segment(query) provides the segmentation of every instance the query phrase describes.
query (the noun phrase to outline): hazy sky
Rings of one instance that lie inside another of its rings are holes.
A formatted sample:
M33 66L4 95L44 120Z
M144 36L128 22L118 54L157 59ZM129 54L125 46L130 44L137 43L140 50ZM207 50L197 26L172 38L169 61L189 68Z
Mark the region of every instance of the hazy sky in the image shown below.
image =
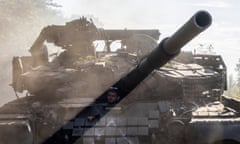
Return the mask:
M153 28L159 29L162 34L161 38L169 36L173 33L191 17L197 10L206 10L213 16L213 23L211 27L188 44L184 49L192 50L195 48L199 47L199 44L204 44L205 46L212 45L217 53L222 55L228 67L228 73L233 73L236 64L240 56L240 20L239 16L240 8L240 0L204 0L200 1L192 0L147 0L149 1L143 0L54 0L63 6L61 9L66 16L77 15L91 15L97 18L102 24L100 26L107 29L112 28L120 29L129 28L127 29L136 28L140 28L149 29Z

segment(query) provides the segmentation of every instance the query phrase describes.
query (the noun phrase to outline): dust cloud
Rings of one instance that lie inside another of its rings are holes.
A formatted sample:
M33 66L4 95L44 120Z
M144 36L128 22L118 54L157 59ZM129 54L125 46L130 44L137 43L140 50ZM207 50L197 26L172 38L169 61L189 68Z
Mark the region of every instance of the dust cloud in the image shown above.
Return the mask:
M1 98L0 105L17 98L11 86L10 87L12 76L12 60L13 56L26 56L31 54L28 51L33 42L36 38L44 26L54 23L59 23L64 20L61 14L58 10L52 8L53 6L49 4L49 0L32 0L26 1L12 0L10 1L0 1L0 61L0 79L1 83L0 86Z

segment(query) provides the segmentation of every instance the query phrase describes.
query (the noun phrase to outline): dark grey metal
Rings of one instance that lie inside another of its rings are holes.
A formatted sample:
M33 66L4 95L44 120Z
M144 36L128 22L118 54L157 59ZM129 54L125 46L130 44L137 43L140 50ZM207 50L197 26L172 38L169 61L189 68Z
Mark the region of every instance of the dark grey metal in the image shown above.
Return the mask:
M179 52L181 47L182 47L193 38L210 26L212 21L211 15L206 11L200 11L198 12L190 18L191 19L187 22L177 31L169 38L164 42L163 46L165 51L169 54L175 54Z
M188 21L178 30L170 37L165 39L159 44L157 48L156 48L145 58L129 73L124 77L114 84L113 87L118 87L122 95L122 99L124 97L130 92L143 80L151 73L154 69L162 66L179 53L181 48L188 42L192 39L211 25L212 19L209 13L205 11L199 11Z

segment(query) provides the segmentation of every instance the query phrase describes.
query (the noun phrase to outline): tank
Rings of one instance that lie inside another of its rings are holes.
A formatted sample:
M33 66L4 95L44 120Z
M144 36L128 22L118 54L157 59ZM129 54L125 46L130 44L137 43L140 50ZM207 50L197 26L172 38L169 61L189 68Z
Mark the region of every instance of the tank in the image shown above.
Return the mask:
M238 101L224 96L223 93L226 88L226 67L220 55L203 55L181 52L180 49L189 41L211 25L211 15L205 11L200 11L195 14L175 33L170 37L164 39L157 45L157 41L160 34L158 30L108 30L97 28L92 21L83 17L68 23L63 26L49 26L43 29L31 48L30 47L31 56L13 57L13 77L12 86L17 95L17 99L6 104L0 108L0 138L2 142L12 144L16 143L37 144L41 143L48 144L58 143L63 144L71 144L75 143L84 144L92 143L115 144L122 144L129 143L133 144L184 143L240 143L239 133L240 123ZM44 45L45 41L50 42L62 47L64 51L51 60L48 56L48 48ZM104 50L100 52L95 51L93 41L100 40L105 42ZM111 50L111 44L119 40L121 45L117 51ZM25 93L26 96L18 96L19 93Z

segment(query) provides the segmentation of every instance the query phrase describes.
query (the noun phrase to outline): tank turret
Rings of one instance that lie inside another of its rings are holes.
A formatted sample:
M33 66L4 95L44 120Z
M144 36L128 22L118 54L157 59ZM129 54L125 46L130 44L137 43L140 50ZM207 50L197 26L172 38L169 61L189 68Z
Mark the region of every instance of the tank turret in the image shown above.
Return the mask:
M211 25L211 17L209 13L205 11L200 11L193 15L192 18L175 33L170 37L166 38L147 56L140 61L133 69L114 84L110 87L117 89L117 93L120 97L116 103L112 103L110 107L114 107L119 102L123 99L140 83L155 69L161 67L173 58L178 54L179 54L180 50L185 44L196 36ZM95 105L105 99L107 94L108 94L109 90L106 90L103 94L98 97L95 101L85 108L80 111L75 117L71 119L65 124L53 135L44 142L44 144L54 143L59 143L63 141L63 137L69 132L63 128L68 126L72 121L74 121L80 117L84 117L86 115L92 116L91 118L95 119L94 124L81 130L83 134L87 132L92 127L103 117L112 109L106 109L104 105L104 109L100 114L93 114L92 112ZM75 142L83 135L78 135L80 136L69 137L71 144ZM100 107L96 109L101 109Z
M138 65L134 67L132 71L128 73L128 74L113 85L113 87L118 87L121 92L122 98L124 97L130 92L142 81L155 69L161 67L177 55L179 54L181 48L188 42L192 39L211 25L211 17L209 13L205 11L200 11L193 15L192 17L189 21L178 30L170 37L166 38L163 40L161 42L149 55L140 61Z
M44 28L40 35L34 43L31 49L32 57L13 57L13 77L12 86L16 94L27 91L25 98L20 96L0 108L0 141L6 143L51 144L55 143L66 144L86 144L90 143L109 144L122 144L126 143L137 144L159 144L206 143L235 142L240 142L238 135L240 123L239 114L239 102L224 98L222 94L226 88L226 66L221 56L217 55L194 54L180 51L183 46L193 38L210 26L212 18L207 11L199 11L173 35L164 39L158 45L157 41L160 34L157 29L137 29L111 30L96 28L92 21L84 18L68 23L64 26L52 26ZM44 45L45 41L61 46L63 50L71 51L68 56L61 53L53 59L47 57L49 53ZM101 41L106 44L102 51L96 51L96 41ZM232 109L223 104L221 100L225 101L228 105L232 105ZM115 45L115 41L120 42L121 46ZM79 24L85 26L79 29ZM78 55L78 52L83 52L83 55ZM221 135L229 132L231 135Z

